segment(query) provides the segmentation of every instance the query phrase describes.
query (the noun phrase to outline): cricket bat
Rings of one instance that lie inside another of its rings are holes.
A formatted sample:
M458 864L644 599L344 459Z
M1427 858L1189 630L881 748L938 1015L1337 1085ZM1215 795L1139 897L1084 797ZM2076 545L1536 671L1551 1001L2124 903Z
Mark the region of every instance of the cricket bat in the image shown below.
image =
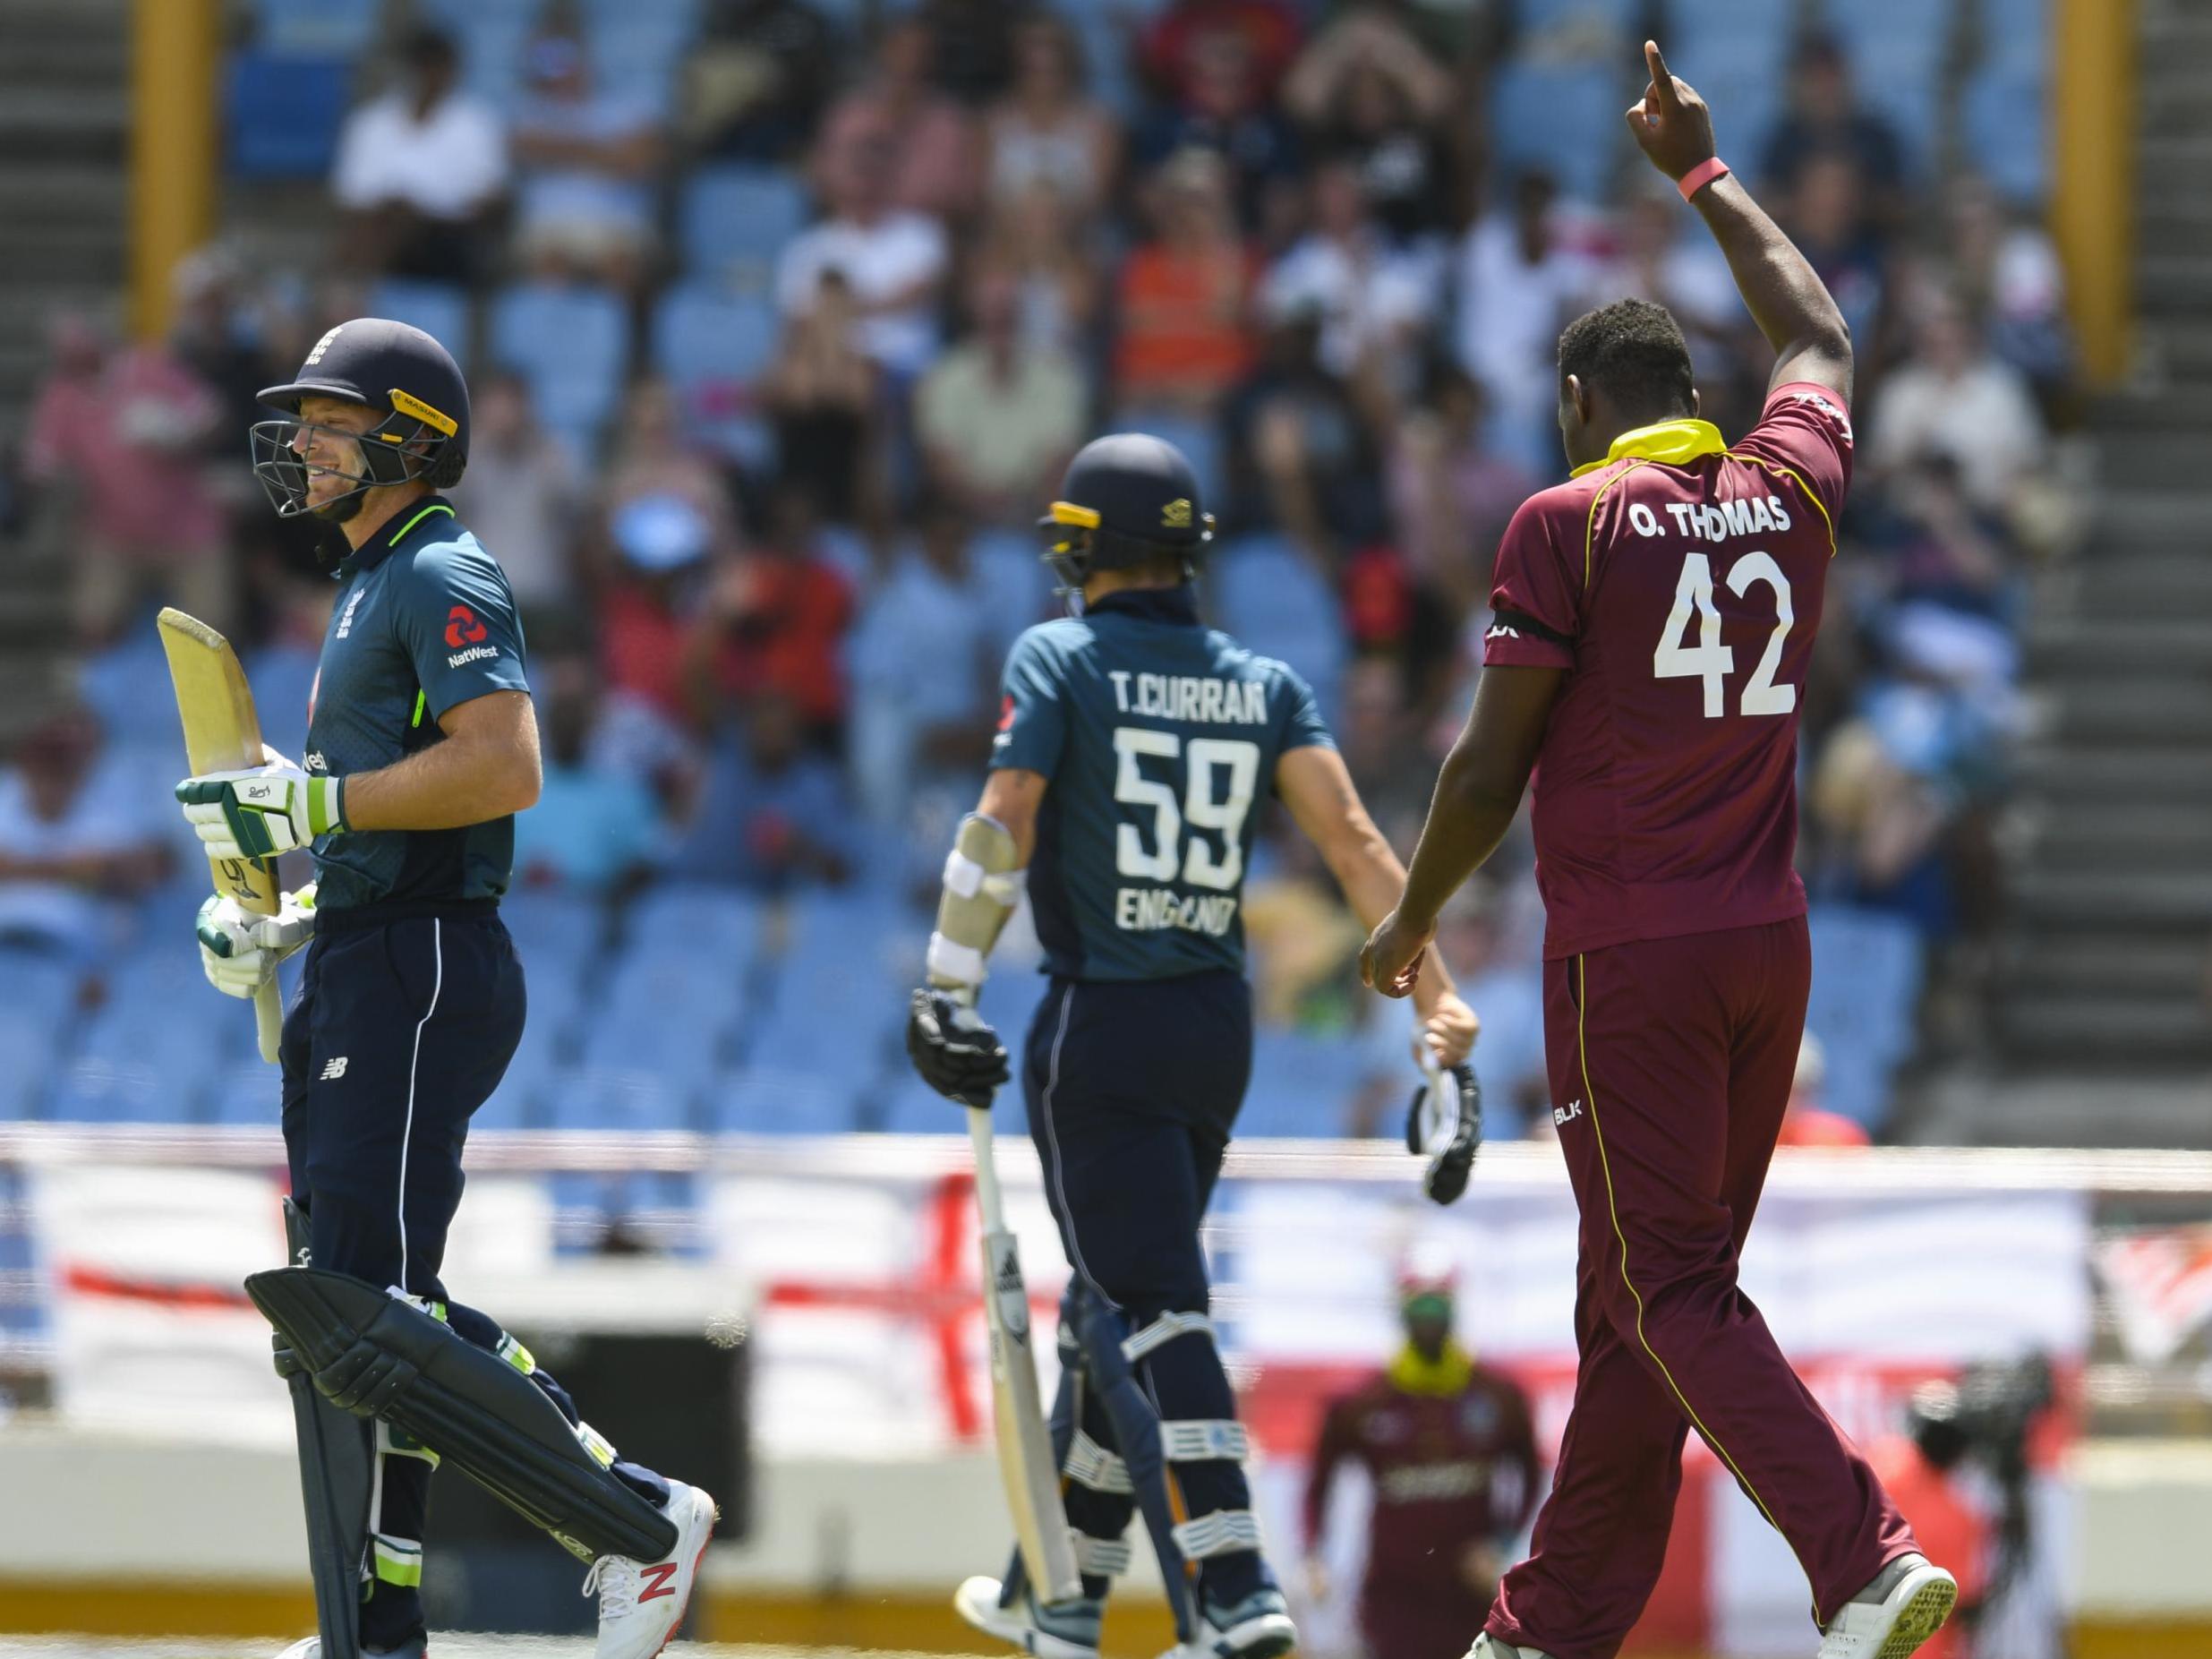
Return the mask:
M250 686L232 646L218 631L177 609L164 608L157 621L174 684L191 774L262 765L262 742ZM215 891L235 898L245 911L274 916L281 901L274 865L265 859L209 859ZM282 1016L279 989L272 979L257 993L255 1003L260 1052L266 1062L278 1063Z
M1041 1405L1032 1346L1029 1297L1019 1259L1017 1239L1005 1224L995 1169L990 1113L969 1108L967 1114L975 1162L975 1183L981 1227L982 1283L989 1345L997 1458L1024 1569L1040 1603L1068 1600L1081 1595L1080 1577L1061 1500L1059 1474Z

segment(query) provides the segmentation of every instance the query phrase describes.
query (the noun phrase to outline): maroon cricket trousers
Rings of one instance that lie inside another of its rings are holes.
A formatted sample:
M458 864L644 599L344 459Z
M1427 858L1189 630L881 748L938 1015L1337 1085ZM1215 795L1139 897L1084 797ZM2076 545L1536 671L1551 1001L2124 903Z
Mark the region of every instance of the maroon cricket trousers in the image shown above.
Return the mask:
M1551 1492L1534 1524L1532 1558L1508 1572L1487 1622L1494 1637L1566 1659L1610 1659L1641 1612L1662 1566L1687 1433L1694 1429L1791 1546L1813 1589L1815 1622L1823 1622L1915 1541L1871 1467L1795 1374L1738 1278L1738 1260L1764 1184L1789 1094L1808 996L1811 952L1801 917L1761 926L1630 943L1546 962L1546 1050L1559 1137L1581 1214L1576 1308L1578 1379Z

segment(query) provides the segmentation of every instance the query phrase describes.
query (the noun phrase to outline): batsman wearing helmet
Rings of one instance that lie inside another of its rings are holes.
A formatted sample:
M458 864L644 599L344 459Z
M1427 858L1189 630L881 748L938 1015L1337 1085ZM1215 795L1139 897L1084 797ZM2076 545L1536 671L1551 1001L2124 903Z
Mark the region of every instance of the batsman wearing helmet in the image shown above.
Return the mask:
M1241 910L1256 805L1270 788L1318 846L1362 919L1380 918L1398 891L1400 864L1365 812L1306 684L1285 663L1257 655L1200 621L1191 579L1212 532L1191 467L1174 446L1131 432L1098 439L1077 454L1041 526L1064 592L1080 594L1080 614L1028 629L1010 651L992 770L977 809L960 826L908 1038L918 1071L941 1094L981 1111L1010 1073L1005 1049L978 1008L989 950L1026 889L1052 984L1028 1036L1021 1082L1072 1278L1061 1314L1062 1380L1051 1425L1082 1583L1080 1597L1043 1603L1020 1570L963 1583L955 1602L969 1622L1043 1659L1095 1659L1109 1579L1128 1563L1127 1523L1140 1514L1163 1570L1182 1645L1220 1659L1267 1659L1295 1643L1284 1598L1265 1562L1243 1467L1247 1441L1214 1340L1200 1228L1251 1073L1252 1029ZM1477 1022L1431 959L1416 1005L1431 1063L1464 1071ZM1448 1157L1472 1159L1471 1132Z
M307 950L300 991L284 1021L280 1056L295 1265L249 1279L248 1290L278 1330L278 1370L292 1380L321 1633L289 1651L301 1659L423 1653L421 1579L430 1475L440 1459L456 1463L587 1561L600 1602L599 1655L638 1659L659 1653L677 1628L716 1513L708 1494L625 1461L582 1421L566 1392L488 1316L449 1301L439 1273L463 1184L461 1155L471 1116L500 1082L525 1025L524 973L498 909L510 876L514 815L536 799L541 766L520 629L504 573L438 492L459 481L467 459L470 406L461 371L434 338L399 322L363 318L333 327L313 347L296 379L260 394L286 415L252 427L253 467L280 516L313 515L343 538L337 591L314 683L303 765L270 753L261 767L186 778L176 793L211 857L268 857L310 847L319 879L261 919L219 897L203 905L197 928L208 977L226 994L252 997L292 951Z

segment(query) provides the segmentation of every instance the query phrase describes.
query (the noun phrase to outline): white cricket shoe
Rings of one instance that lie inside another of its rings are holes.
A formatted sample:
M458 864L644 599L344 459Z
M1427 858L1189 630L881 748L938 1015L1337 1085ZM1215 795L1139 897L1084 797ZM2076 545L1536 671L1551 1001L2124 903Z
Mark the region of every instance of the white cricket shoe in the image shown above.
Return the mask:
M1550 1655L1533 1647L1517 1647L1495 1638L1484 1629L1476 1638L1465 1659L1551 1659Z
M1028 1590L1011 1606L1002 1606L1003 1581L987 1576L975 1576L961 1582L952 1598L956 1612L972 1627L1040 1659L1098 1659L1103 1603L1085 1598L1063 1603L1039 1606Z
M363 1655L389 1655L389 1659L427 1659L427 1643L424 1638L397 1649L363 1649ZM318 1636L306 1638L284 1650L278 1659L321 1659L321 1643Z
M584 1595L597 1595L600 1604L595 1659L651 1659L662 1653L681 1623L696 1579L698 1568L720 1512L712 1496L701 1490L671 1479L670 1499L663 1510L677 1525L678 1537L674 1552L659 1562L645 1564L618 1555L602 1556L594 1564L584 1584Z
M1195 1638L1169 1650L1161 1659L1275 1659L1294 1649L1298 1636L1281 1590L1267 1585L1227 1608L1200 1599Z
M1952 1575L1917 1553L1909 1553L1891 1562L1860 1595L1844 1606L1823 1631L1818 1659L1907 1659L1946 1621L1957 1600L1958 1587Z

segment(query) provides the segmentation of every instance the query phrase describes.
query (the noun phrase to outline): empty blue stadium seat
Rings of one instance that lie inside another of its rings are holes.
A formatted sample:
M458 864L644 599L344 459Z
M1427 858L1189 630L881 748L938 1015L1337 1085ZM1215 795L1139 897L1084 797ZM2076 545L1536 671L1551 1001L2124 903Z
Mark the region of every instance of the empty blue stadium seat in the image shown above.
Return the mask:
M1929 4L1927 0L1841 0L1824 8L1823 24L1849 54L1860 97L1875 98L1884 78L1900 74L1916 80L1932 80L1939 69L1951 40L1960 7Z
M491 356L498 366L519 372L530 383L541 421L580 454L587 453L612 411L628 372L629 325L625 306L612 293L596 288L529 283L504 291L494 303L490 324Z
M354 58L380 40L379 20L385 0L254 0L254 44L273 53Z
M608 921L602 906L591 896L557 889L529 888L509 894L501 903L501 919L514 938L530 979L533 1019L537 1016L542 979L551 964L573 965L586 961L603 941Z
M233 177L252 181L321 178L330 171L349 98L351 64L344 57L244 47L232 54L226 89L228 169Z
M967 1135L966 1107L934 1092L908 1069L886 1079L869 1103L875 1113L866 1127L885 1133ZM999 1090L993 1102L992 1119L995 1136L1004 1141L1024 1142L1029 1139L1026 1107L1019 1083L1011 1083Z
M594 1019L583 1040L581 1061L586 1067L653 1070L684 1083L696 1083L718 1065L743 1012L746 990L737 978L722 975L709 964L632 950L618 960L601 995Z
M207 1081L207 1086L199 1092L195 1122L220 1126L269 1128L281 1125L281 1078L279 1070L253 1054L225 1062Z
M436 338L465 367L472 361L474 347L472 320L468 296L463 289L448 285L387 278L376 285L370 296L370 313L410 324Z
M1367 1057L1355 1036L1320 1037L1261 1028L1255 1038L1252 1075L1236 1131L1240 1136L1293 1136L1334 1138L1344 1135L1351 1106L1367 1068Z
M1980 0L1980 50L1977 62L1985 67L2001 69L2024 79L2047 76L2051 49L2050 0Z
M747 978L760 953L764 908L757 898L733 888L671 882L655 886L630 904L624 925L628 948L634 953L707 961L729 977Z
M0 1068L0 1121L21 1120L34 1116L41 1095L56 1066L63 1045L71 1036L81 979L78 968L59 957L35 951L0 947L0 1054L9 1057Z
M809 214L807 192L794 171L777 167L730 164L701 168L684 183L679 210L679 237L684 267L692 276L738 281L764 288L778 254L806 224Z
M616 1130L637 1133L697 1130L698 1079L683 1080L665 1072L639 1066L629 1068L585 1068L561 1074L548 1089L542 1119L548 1127L559 1130Z
M1641 11L1643 0L1515 0L1516 18L1523 32L1540 33L1566 30L1603 30L1623 38Z
M1220 501L1226 493L1226 468L1221 432L1217 422L1174 409L1131 405L1116 410L1114 423L1116 430L1148 432L1175 446L1189 461L1199 481L1201 501Z
M850 1132L863 1125L868 1073L857 1067L848 1072L749 1065L743 1072L717 1080L706 1094L707 1125L715 1132L784 1134L826 1134Z
M1878 1128L1888 1112L1888 1076L1910 1051L1924 970L1921 941L1911 922L1899 916L1842 906L1815 906L1809 918L1813 958L1813 982L1806 1027L1821 1043L1828 1065L1828 1105L1870 1129Z
M1960 111L1961 133L1969 160L2006 200L2018 203L2039 202L2048 192L2050 133L2047 108L2047 81L2040 64L2019 69L1995 65L1975 73L1963 89Z
M652 325L652 358L657 372L670 381L683 405L688 426L726 454L756 464L765 462L773 444L773 434L758 406L755 389L773 365L781 328L773 304L764 292L735 292L702 281L673 287L656 306Z
M669 1171L628 1171L606 1173L563 1172L551 1176L548 1184L555 1211L555 1248L558 1254L595 1253L604 1249L609 1230L616 1226L642 1237L652 1247L684 1255L700 1254L705 1244L698 1227L704 1182L695 1174Z
M1620 157L1626 130L1619 115L1635 91L1617 64L1561 64L1515 62L1506 64L1494 81L1490 104L1490 130L1496 154L1506 174L1537 169L1549 173L1567 195L1593 202L1605 200Z

